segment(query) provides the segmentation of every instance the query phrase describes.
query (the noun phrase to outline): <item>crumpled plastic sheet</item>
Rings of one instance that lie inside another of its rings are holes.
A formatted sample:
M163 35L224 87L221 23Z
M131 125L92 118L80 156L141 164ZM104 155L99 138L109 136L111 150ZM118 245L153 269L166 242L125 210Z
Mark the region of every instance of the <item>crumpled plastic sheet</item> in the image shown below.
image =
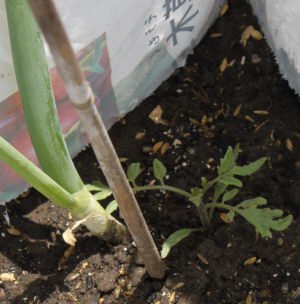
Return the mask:
M106 1L92 0L55 0L86 78L90 84L96 96L96 104L107 128L117 121L153 92L175 69L184 65L187 56L199 42L217 16L224 0L166 0L162 1L148 0L123 1L123 0ZM38 164L25 123L20 97L16 86L9 46L9 40L4 5L4 0L0 0L0 135L7 140L34 163ZM47 50L54 93L60 119L70 153L73 157L89 143L82 129L76 113L71 104L59 75ZM0 205L16 197L30 186L5 164L0 161Z

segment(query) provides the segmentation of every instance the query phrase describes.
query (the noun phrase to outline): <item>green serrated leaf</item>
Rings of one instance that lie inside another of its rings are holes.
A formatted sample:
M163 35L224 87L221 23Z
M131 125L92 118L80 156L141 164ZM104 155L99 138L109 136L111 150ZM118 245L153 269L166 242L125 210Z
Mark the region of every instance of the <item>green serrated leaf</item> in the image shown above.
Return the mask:
M94 196L94 197L97 201L106 199L107 198L112 195L112 191L110 190L105 190L103 191L98 192L92 196Z
M153 164L153 172L155 177L163 184L163 178L165 177L166 173L166 169L164 165L158 159L154 159Z
M242 183L240 180L232 176L224 176L223 178L218 181L226 185L231 185L239 187L242 187L243 184Z
M136 178L139 176L142 171L140 168L140 163L137 162L135 163L130 164L127 170L127 177L130 182L135 183Z
M266 161L266 157L263 157L250 164L245 166L235 166L233 167L231 172L235 175L243 176L247 176L252 174L259 170L265 162Z
M205 177L201 177L201 184L204 189L207 187L207 179Z
M222 198L222 203L224 203L232 199L237 195L238 191L237 189L232 189L229 191L225 192Z
M257 197L247 200L244 201L237 205L236 207L244 209L249 208L255 208L259 206L262 206L267 204L267 200L265 198L261 197Z
M272 238L271 230L281 231L285 229L292 223L293 217L290 215L285 217L281 219L275 219L282 216L283 212L280 210L272 210L269 208L249 208L247 209L239 209L235 211L245 218L248 222L255 226L256 230L260 233L262 237L268 237Z
M226 214L228 218L230 221L231 223L234 219L235 213L233 210L231 210Z
M232 147L229 146L225 155L223 159L222 157L220 161L220 166L218 168L218 175L220 175L224 173L230 168L234 161L233 156L233 152Z
M166 258L170 251L172 247L179 243L182 240L187 237L193 232L199 230L197 229L192 229L186 228L184 229L178 230L169 236L165 242L164 241L163 246L161 252L161 256L162 258Z
M214 201L217 202L220 196L224 193L228 186L228 185L218 182L217 183L214 189Z
M197 195L190 198L189 199L190 203L191 202L198 207L199 207L200 203L200 202L202 195L200 192L198 195L197 193Z
M116 200L114 200L110 202L107 206L105 210L105 213L106 217L107 217L112 214L112 213L118 209L118 205Z
M88 191L110 191L110 188L107 186L103 184L99 181L95 181L95 182L92 183L94 184L86 184L85 187L86 187Z
M240 144L238 142L234 148L233 153L233 157L234 161L236 161L238 157Z

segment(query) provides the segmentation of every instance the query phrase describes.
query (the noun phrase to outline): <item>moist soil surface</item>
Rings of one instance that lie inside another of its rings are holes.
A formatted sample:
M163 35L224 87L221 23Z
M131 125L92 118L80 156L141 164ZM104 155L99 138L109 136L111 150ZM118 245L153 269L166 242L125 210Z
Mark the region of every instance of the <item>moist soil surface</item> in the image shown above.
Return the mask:
M216 169L220 159L230 145L240 144L239 164L244 165L266 155L267 161L263 168L252 176L243 178L244 185L234 203L260 195L267 199L270 208L282 209L285 215L293 214L295 220L285 232L273 232L273 238L261 238L255 231L254 227L238 216L229 224L222 220L222 210L216 210L211 229L194 233L172 249L165 261L167 268L166 276L161 280L150 279L143 265L137 263L135 247L131 240L117 245L107 243L91 235L82 227L75 232L77 242L75 247L71 247L62 240L62 232L73 223L66 211L56 207L32 189L20 198L7 204L11 226L6 223L2 215L0 219L0 274L7 273L14 276L0 280L0 302L4 304L13 303L141 303L172 304L222 303L269 304L300 303L300 223L299 219L300 195L300 130L299 126L300 108L299 99L281 77L273 55L265 41L249 38L245 47L240 44L241 34L247 26L253 25L255 29L261 30L246 1L231 1L228 12L217 20L200 44L188 58L186 66L178 70L158 88L156 92L110 130L110 135L125 169L131 162L139 162L144 169L137 181L139 185L153 183L152 162L154 158L160 159L167 168L167 184L187 190L200 185L202 176L212 180L216 175ZM201 225L193 205L181 196L159 191L137 192L137 198L153 237L159 249L170 234L181 228L196 228ZM85 183L104 179L92 151L89 147L74 160ZM162 110L162 123L156 123L147 116L159 105ZM219 68L226 57L228 64L222 73ZM163 148L158 149L160 142L166 143ZM217 32L223 35L213 38Z

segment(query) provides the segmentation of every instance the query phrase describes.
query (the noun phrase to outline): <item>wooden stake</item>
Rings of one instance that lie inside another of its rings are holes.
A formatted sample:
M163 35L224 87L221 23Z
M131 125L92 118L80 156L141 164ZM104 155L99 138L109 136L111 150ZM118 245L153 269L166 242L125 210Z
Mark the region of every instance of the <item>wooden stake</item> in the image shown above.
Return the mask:
M89 86L84 77L59 16L52 0L27 0L44 35L65 85L67 91L73 105L76 109L84 129L88 136L97 158L109 185L118 203L129 230L150 276L154 278L162 278L165 273L165 268L137 202L131 189L103 122L94 103L94 96Z

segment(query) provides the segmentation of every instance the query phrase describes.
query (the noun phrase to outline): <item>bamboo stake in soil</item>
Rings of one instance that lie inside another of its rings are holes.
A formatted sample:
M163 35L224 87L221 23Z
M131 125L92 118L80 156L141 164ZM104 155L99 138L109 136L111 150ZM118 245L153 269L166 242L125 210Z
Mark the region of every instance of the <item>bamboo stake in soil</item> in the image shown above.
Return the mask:
M162 278L165 272L165 268L140 209L128 182L102 120L94 103L94 96L90 88L85 80L66 33L52 0L28 0L34 14L46 39L73 105L76 109L84 129L87 134L104 174L118 204L126 222L129 230L150 276L154 278Z

